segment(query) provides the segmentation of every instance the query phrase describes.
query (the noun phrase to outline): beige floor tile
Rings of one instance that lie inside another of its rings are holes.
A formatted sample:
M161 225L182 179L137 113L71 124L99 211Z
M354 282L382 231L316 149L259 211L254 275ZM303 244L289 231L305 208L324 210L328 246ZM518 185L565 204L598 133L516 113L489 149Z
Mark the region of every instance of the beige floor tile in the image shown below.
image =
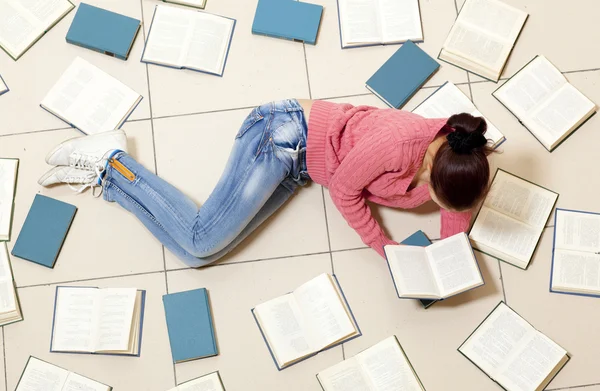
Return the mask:
M317 99L363 93L368 91L365 87L365 83L372 75L393 53L399 49L400 45L381 46L347 49L342 50L340 44L339 22L336 0L312 0L310 1L324 6L324 13L317 45L306 45L306 53L312 96ZM420 1L424 38L424 42L418 45L435 59L446 36L456 16L455 6L453 0L443 0L439 1ZM441 85L446 79L455 82L466 82L466 72L450 65L440 62L440 70L428 81L427 85Z
M457 349L473 330L503 297L498 264L496 260L476 252L485 282L484 286L447 300L435 304L425 311L417 301L401 299L397 297L386 262L369 249L334 253L334 270L342 284L345 293L363 333L363 337L344 344L345 357L350 357L391 335L396 335L424 385L428 391L469 390L477 391L494 389L494 385L489 378L458 353Z
M145 65L139 62L143 46L143 33L139 34L127 62L67 43L65 38L77 9L74 9L15 63L5 52L0 52L0 68L4 79L11 91L2 96L0 111L1 122L0 127L0 135L18 133L46 129L67 128L69 125L42 109L39 105L43 98L70 64L76 56L80 56L119 80L144 97L132 114L131 119L150 118L147 78ZM138 1L93 0L88 3L141 20L141 8ZM81 1L72 1L77 5Z
M590 386L584 386L572 388L561 389L560 391L600 391L600 385L592 385Z
M178 383L182 382L216 370L220 371L226 390L266 390L313 391L321 390L314 374L342 360L342 347L336 347L281 371L276 368L251 313L251 309L258 304L290 292L305 282L322 273L331 273L331 262L328 254L212 267L199 270L189 270L168 272L169 293L206 287L209 291L219 349L219 356L176 365ZM343 290L345 281L341 279L340 283Z
M499 167L559 193L557 206L562 208L598 211L596 189L600 189L600 177L589 174L589 168L597 165L596 145L600 142L600 134L597 130L600 119L597 115L593 117L561 145L550 153L528 132L508 110L490 94L498 87L492 83L478 83L472 85L474 101L482 113L505 134L507 141L500 147L501 153L493 156L493 167ZM600 71L566 74L569 81L595 102L600 103ZM553 222L553 215L548 224ZM581 189L584 182L585 189Z
M54 269L50 269L15 257L12 260L16 281L19 286L146 272L164 269L161 246L134 217L123 210L116 204L110 204L100 199L95 199L89 190L81 194L75 193L65 185L48 188L43 188L37 184L38 178L50 168L44 161L44 157L50 149L61 142L73 137L77 137L81 134L73 129L3 137L0 142L0 156L20 158L20 162L11 242L8 247L11 251L36 193L43 194L76 205L78 210ZM128 122L124 127L130 136L129 144L132 154L147 166L154 167L150 121Z
M184 114L253 106L273 100L288 98L309 98L308 87L302 44L274 38L252 35L251 28L257 1L220 0L207 3L206 11L236 19L237 21L223 77L215 76L187 70L180 70L159 66L149 65L150 84L152 91L152 101L153 115L157 117L178 114ZM150 28L150 22L156 5L163 3L156 0L143 0L144 17L146 21L146 29Z
M440 233L440 219L439 208L432 201L414 210L406 210L396 209L375 205L371 205L373 212L378 220L382 222L390 237L397 241L401 241L419 229L424 231L431 238L438 238ZM363 247L365 246L359 236L347 223L335 206L327 190L325 190L325 203L332 250L339 250ZM373 95L365 95L330 100L337 103L349 103L355 105L368 105L382 108L386 105ZM437 89L435 88L426 88L419 91L406 105L406 110L412 110ZM460 85L459 88L469 96L469 90L467 85Z
M4 345L4 338L0 338L0 390L2 391L6 391L6 370L5 366Z
M536 55L544 55L562 71L571 71L589 69L596 69L600 67L600 54L596 51L587 50L600 39L600 30L588 27L595 24L600 14L597 4L594 0L575 0L571 2L568 13L569 17L565 19L565 11L559 7L551 7L546 0L502 0L509 4L528 13L528 19L504 70L501 78L507 78L513 75ZM478 81L483 80L480 76L470 74L471 81ZM462 7L464 0L457 0L458 6Z
M154 121L157 150L159 175L180 189L200 205L208 198L221 175L233 144L237 132L249 109L163 119ZM289 202L224 260L230 262L315 253L329 250L324 212L322 191L320 186L312 184L298 190ZM186 266L174 256L167 251L167 268L172 269Z
M147 290L142 339L141 357L125 357L54 353L49 352L55 292L56 285L49 285L19 289L19 295L26 320L5 327L5 345L7 359L8 389L13 390L24 368L28 357L32 355L67 369L112 386L115 391L135 390L154 391L163 391L169 389L173 381L173 370L170 354L167 330L161 296L165 293L165 277L162 272L148 275L96 280L73 284L80 286L95 286L103 288L114 287L133 287Z
M526 272L507 264L502 263L502 272L506 294L507 304L511 307L538 329L564 348L571 354L572 358L549 386L550 389L586 384L593 384L600 383L600 375L596 369L600 363L597 353L600 346L600 342L596 339L587 336L597 335L600 331L599 319L600 301L596 298L550 293L549 286L552 254L553 228L546 228L536 254L530 266Z

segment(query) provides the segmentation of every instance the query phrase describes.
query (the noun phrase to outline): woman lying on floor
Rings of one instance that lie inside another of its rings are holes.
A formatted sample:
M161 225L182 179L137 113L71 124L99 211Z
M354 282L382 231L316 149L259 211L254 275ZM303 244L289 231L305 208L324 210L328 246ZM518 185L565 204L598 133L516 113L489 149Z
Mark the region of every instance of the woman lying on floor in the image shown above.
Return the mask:
M100 185L105 201L116 202L132 213L170 250L189 266L197 267L210 264L228 253L288 200L297 188L311 180L328 188L334 203L351 227L355 229L365 243L383 256L383 246L397 243L388 238L372 214L367 201L391 207L410 209L432 200L441 207L441 238L467 230L471 217L470 209L486 194L490 173L485 120L465 113L446 119L426 119L406 111L316 101L291 99L265 104L252 110L239 129L226 168L211 195L200 208L180 191L148 170L127 154L126 134L119 130L68 140L49 153L45 161L56 167L39 179L43 187L59 183L82 184L80 190ZM190 171L190 179L202 187L202 166Z

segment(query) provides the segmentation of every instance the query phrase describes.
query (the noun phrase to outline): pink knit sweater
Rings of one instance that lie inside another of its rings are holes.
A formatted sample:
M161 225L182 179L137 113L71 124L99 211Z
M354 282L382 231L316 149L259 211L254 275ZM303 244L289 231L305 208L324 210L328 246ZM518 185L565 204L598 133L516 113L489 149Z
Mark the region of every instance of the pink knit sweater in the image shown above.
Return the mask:
M408 189L422 163L427 149L445 123L447 119L427 119L409 112L392 109L380 109L372 107L316 101L311 108L308 129L307 152L307 169L312 180L328 188L333 202L351 227L355 229L365 243L384 257L383 245L398 243L387 238L379 224L373 217L366 200L387 206L407 209L416 207L430 200L428 185ZM471 218L471 212L458 213L441 209L441 238L468 230Z

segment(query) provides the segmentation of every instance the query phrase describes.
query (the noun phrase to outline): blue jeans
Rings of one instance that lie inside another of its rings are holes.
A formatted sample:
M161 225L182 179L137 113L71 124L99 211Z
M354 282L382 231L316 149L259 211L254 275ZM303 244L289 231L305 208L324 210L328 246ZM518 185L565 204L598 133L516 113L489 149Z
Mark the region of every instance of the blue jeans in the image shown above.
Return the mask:
M289 199L296 189L310 181L306 167L306 153L307 125L302 108L296 100L284 100L263 105L254 109L244 121L237 135L226 167L218 183L210 196L200 208L180 191L145 168L124 152L116 153L107 166L102 179L104 199L110 202L116 202L136 216L162 244L188 265L194 267L204 266L221 258L235 247Z

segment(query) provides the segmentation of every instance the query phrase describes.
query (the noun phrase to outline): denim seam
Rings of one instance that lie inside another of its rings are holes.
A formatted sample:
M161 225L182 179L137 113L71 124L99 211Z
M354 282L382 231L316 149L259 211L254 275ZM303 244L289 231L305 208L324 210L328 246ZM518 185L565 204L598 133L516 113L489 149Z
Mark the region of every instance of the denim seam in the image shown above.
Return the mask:
M164 231L167 232L165 228L160 224L154 216L143 207L134 199L126 193L119 187L112 182L107 180L105 187L111 188L111 187L125 198L135 205L138 209L158 226Z

